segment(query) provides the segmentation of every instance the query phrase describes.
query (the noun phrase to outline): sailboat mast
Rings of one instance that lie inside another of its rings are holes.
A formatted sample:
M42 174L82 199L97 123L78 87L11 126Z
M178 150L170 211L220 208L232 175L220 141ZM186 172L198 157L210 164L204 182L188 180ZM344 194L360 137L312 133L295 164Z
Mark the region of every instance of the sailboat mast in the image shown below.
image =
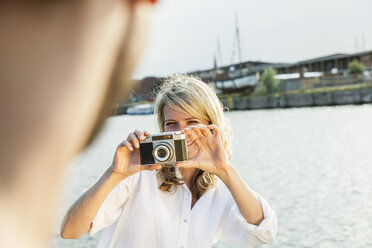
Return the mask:
M218 63L221 67L223 63L222 57L222 54L221 49L219 36L217 36L217 57Z
M238 20L238 16L236 11L235 13L236 29L236 39L238 52L239 64L240 65L242 63L241 52L240 34L239 29Z

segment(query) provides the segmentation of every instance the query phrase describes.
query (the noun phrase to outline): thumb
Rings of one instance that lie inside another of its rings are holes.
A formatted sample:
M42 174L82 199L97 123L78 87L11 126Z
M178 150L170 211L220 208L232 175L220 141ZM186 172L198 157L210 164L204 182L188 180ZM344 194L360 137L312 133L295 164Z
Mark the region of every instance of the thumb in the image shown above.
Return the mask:
M179 162L175 164L176 167L181 168L193 168L197 167L197 165L193 160L189 160L184 162Z
M147 170L151 171L155 170L159 170L163 167L159 164L153 164L155 165L147 166L142 166L142 170Z

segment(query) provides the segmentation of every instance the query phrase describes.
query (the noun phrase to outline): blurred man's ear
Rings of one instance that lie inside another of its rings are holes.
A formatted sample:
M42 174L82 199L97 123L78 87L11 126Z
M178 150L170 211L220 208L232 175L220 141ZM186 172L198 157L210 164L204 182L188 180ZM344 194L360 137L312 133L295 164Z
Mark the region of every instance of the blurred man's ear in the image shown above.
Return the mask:
M154 4L158 2L158 0L146 0L149 1L149 2ZM142 1L140 0L133 0L136 1Z
M151 3L154 4L155 4L159 1L157 0L130 0L128 1L135 2L146 1ZM127 1L129 0L125 0Z

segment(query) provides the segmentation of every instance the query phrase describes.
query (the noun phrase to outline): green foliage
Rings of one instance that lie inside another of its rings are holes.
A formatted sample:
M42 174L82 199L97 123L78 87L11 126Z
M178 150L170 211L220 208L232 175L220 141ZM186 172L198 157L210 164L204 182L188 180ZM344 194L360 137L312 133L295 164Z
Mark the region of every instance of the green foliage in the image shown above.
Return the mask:
M267 89L263 88L250 94L249 97L259 97L266 96L267 94L266 90Z
M297 95L308 94L323 93L341 91L345 91L363 89L371 89L372 87L372 82L368 83L364 83L349 85L340 86L332 87L326 87L310 89L305 90L301 89L302 90L297 90L285 93L288 95Z
M363 73L364 69L364 67L358 60L354 59L353 61L348 64L348 67L350 74L355 75L361 75Z
M273 68L269 68L265 70L261 77L261 81L263 84L265 88L267 93L271 95L272 94L276 92L278 83L278 80L274 78L276 74L276 70L273 69Z

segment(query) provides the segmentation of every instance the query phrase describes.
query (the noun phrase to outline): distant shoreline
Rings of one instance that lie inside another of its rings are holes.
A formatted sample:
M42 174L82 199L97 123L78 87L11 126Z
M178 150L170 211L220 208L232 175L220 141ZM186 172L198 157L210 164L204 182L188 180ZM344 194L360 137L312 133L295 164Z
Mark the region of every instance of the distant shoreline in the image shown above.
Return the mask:
M248 110L271 109L306 107L329 106L360 104L368 104L372 103L372 88L363 88L359 89L354 89L339 91L319 92L315 93L293 94L283 94L279 96L261 96L257 97L247 96L225 96L220 99L224 107L226 107L230 110ZM134 105L122 105L116 109L116 115L121 115L126 114L129 107ZM150 102L143 102L142 104L147 104Z
M361 89L338 91L323 92L307 94L291 94L281 95L277 97L272 96L250 97L228 97L221 99L224 106L231 110L245 110L268 109L290 108L301 107L333 106L341 105L364 104L372 103L372 88Z

